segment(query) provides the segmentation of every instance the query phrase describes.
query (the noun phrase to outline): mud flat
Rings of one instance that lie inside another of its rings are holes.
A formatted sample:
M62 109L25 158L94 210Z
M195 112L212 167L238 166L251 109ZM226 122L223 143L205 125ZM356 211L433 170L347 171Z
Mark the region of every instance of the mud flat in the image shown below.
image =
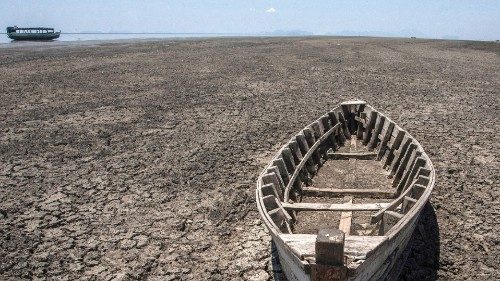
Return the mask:
M499 183L500 44L492 42L438 41L402 39L333 38L227 38L223 39L174 40L10 47L0 49L0 279L7 280L42 278L69 280L78 278L94 280L270 280L272 271L270 239L260 222L254 202L255 178L274 152L296 132L341 101L356 98L369 102L411 133L425 148L437 169L437 182L429 204L413 237L412 248L403 270L402 280L492 280L500 278L500 226Z

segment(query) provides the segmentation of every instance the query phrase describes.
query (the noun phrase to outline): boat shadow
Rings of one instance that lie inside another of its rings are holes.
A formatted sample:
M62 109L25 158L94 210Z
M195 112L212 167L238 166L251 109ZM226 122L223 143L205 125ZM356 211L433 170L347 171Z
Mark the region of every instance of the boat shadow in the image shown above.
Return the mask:
M437 272L439 268L440 244L438 223L434 209L430 203L426 203L420 215L419 221L406 248L402 254L401 263L395 265L393 270L385 280L389 281L394 280L402 280L406 281L413 280L429 280L427 281L437 280ZM277 249L271 240L271 256L272 272L275 281L288 281L283 272L280 264Z

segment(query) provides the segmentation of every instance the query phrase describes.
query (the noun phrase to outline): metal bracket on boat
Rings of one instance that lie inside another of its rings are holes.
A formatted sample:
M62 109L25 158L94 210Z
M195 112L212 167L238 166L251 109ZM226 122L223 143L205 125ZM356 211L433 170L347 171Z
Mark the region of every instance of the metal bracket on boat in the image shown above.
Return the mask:
M345 266L344 247L345 234L341 230L333 228L321 229L318 232L315 244L315 264L311 264L311 276L313 281L342 281L347 280L347 267Z

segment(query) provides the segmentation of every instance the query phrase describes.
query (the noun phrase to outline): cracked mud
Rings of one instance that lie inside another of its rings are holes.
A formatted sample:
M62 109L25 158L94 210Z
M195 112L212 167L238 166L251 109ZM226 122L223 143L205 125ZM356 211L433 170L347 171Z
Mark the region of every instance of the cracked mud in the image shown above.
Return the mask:
M414 248L403 270L402 280L461 280L468 279L491 280L500 278L499 254L500 212L498 120L500 100L500 47L499 43L397 39L304 38L183 40L80 44L0 47L0 280L39 279L64 280L270 280L272 275L270 239L256 212L254 196L255 180L267 161L290 136L342 101L359 98L379 109L412 134L423 145L437 169L437 182L428 207L415 234Z

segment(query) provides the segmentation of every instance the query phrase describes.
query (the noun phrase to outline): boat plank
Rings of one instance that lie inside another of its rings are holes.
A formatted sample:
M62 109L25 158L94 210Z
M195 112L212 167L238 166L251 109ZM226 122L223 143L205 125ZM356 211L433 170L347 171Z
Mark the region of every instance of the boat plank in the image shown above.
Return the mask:
M347 210L342 212L341 211L341 215L339 225L339 230L340 230L346 234L344 235L349 235L350 233L351 226L352 222L352 211ZM350 201L346 203L352 205L353 200L351 196Z
M352 158L360 160L374 160L378 154L374 152L334 152L328 154L330 158L339 159L348 159Z
M391 203L361 203L357 204L347 203L340 204L320 203L282 203L283 207L288 210L303 211L377 211L388 206Z
M338 189L322 188L308 187L304 187L302 191L306 194L330 195L338 196L351 195L360 197L364 196L366 197L371 196L383 198L393 198L395 194L395 189L389 189L385 190L379 189Z
M346 235L344 243L344 255L345 255L351 258L360 259L366 259L378 245L388 238L385 236L350 236ZM280 237L286 245L288 245L293 252L302 259L309 257L315 257L315 244L317 235L313 234L279 234Z

